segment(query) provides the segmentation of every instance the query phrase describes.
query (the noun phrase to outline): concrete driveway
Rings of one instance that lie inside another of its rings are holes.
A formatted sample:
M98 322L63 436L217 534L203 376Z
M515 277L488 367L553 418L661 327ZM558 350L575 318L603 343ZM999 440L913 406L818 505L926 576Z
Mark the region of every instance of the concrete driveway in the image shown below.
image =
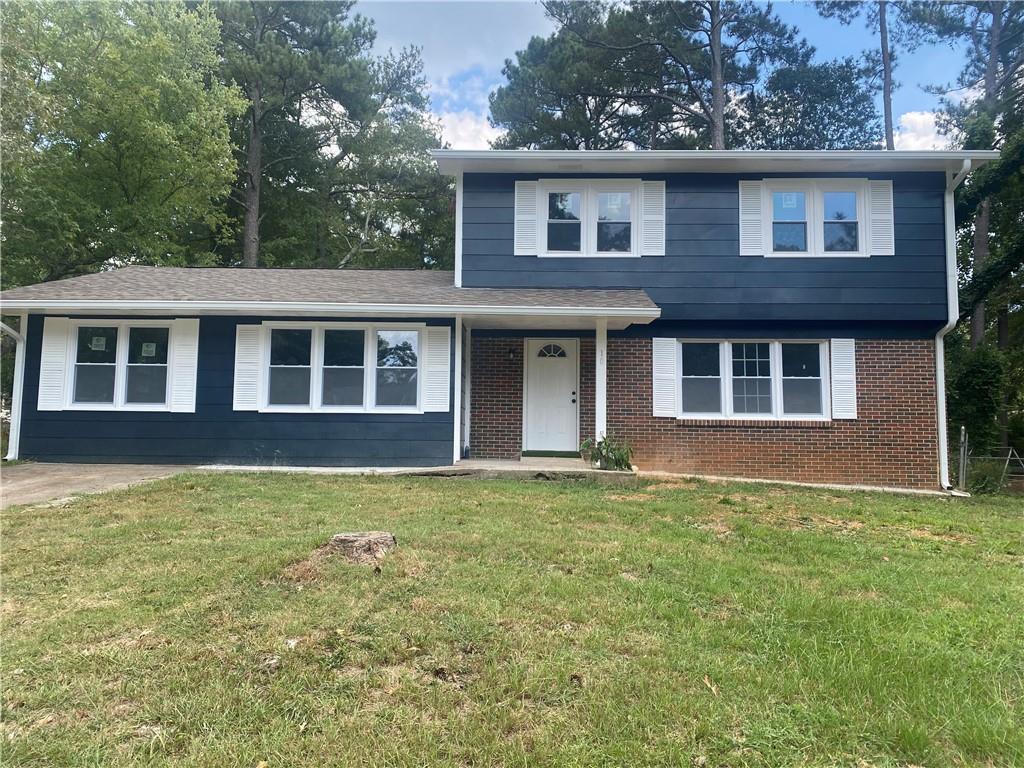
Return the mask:
M0 468L0 509L11 506L44 502L85 493L95 493L128 486L151 480L169 477L193 468L181 465L158 465L39 463L29 462Z

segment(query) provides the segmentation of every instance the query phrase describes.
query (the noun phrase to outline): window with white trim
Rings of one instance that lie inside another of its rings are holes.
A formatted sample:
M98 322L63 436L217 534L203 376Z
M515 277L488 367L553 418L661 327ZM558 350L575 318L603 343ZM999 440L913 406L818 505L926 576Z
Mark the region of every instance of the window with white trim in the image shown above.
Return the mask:
M549 256L636 256L640 254L637 237L640 184L639 180L543 180L539 182L540 207L541 254Z
M681 377L679 412L681 418L793 419L821 419L828 418L827 343L817 341L724 341L686 340L680 342L679 372Z
M127 409L132 410L167 409L170 326L147 323L114 323L84 322L73 326L74 363L71 367L70 407L105 409Z
M867 185L864 179L833 179L811 180L787 179L765 179L762 212L764 223L765 253L772 256L867 256Z
M398 330L377 330L376 404L380 406L403 407L415 407L417 403L419 352L419 335L416 331Z
M264 406L267 410L302 411L417 411L420 406L421 332L419 328L337 324L304 326L289 324L269 324L266 342L269 347L265 362Z

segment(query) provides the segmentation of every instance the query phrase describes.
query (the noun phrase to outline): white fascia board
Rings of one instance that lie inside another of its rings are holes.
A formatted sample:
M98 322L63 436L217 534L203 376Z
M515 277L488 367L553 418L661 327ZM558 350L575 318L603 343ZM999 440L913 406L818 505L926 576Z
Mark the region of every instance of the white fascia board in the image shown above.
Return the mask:
M456 315L472 316L476 314L518 316L530 315L591 317L596 315L613 317L657 319L661 314L660 308L650 307L553 306L493 305L393 305L286 302L134 301L67 300L61 301L34 300L12 300L4 302L4 309L43 313L71 312L84 313L193 315L197 314L294 315L395 316L450 317Z
M577 150L432 150L432 156L443 174L454 175L465 172L627 173L632 172L749 172L882 171L956 171L969 159L975 167L998 158L999 152L994 150L932 151L855 150L845 151L818 150L814 151L793 150L775 151L741 150L612 150L597 151Z

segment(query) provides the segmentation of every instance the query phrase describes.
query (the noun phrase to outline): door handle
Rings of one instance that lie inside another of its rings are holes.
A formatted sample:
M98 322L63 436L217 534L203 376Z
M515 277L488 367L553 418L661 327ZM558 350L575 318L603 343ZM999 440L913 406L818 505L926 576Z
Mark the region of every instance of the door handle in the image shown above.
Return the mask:
M571 403L574 404L578 401L576 399L575 397L571 399Z

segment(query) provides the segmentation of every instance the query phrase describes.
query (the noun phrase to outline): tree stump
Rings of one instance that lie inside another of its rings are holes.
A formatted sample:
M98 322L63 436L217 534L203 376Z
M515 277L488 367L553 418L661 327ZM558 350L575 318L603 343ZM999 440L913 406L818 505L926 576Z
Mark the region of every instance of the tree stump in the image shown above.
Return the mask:
M351 562L362 564L373 564L384 558L388 552L398 545L393 533L380 531L369 532L340 533L332 536L329 542L320 548L319 552L324 555L339 554Z

